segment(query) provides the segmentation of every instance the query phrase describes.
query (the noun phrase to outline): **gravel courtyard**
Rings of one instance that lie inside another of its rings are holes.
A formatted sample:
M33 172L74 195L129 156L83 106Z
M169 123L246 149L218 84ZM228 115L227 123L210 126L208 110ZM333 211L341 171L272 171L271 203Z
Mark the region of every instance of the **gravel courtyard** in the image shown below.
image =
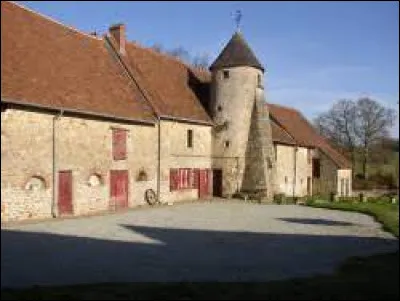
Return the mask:
M236 202L206 202L181 204L170 206L130 210L122 213L101 216L49 221L20 225L2 226L1 242L1 287L16 287L38 285L57 285L100 282L153 281L262 281L307 276L318 273L329 273L341 262L348 257L398 250L398 241L390 234L382 231L379 224L370 217L362 214L290 205L261 205Z

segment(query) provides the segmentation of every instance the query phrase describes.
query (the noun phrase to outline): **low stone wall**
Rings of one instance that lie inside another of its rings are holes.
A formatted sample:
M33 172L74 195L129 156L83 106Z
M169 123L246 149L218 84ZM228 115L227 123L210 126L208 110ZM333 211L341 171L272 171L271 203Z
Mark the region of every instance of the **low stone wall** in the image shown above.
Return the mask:
M353 196L358 196L361 192L364 196L369 197L378 197L387 194L395 195L399 195L399 190L397 189L373 189L371 190L353 190Z

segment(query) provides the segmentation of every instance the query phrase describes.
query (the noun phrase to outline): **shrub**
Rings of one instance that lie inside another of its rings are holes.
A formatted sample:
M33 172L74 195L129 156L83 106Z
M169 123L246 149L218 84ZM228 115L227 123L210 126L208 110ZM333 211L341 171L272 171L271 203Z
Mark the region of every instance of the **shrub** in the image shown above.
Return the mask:
M275 194L273 198L273 202L276 204L280 204L284 203L286 197L285 194L281 193L277 194Z
M361 201L360 200L360 196L340 196L342 197L338 197L338 201L341 202L353 203Z

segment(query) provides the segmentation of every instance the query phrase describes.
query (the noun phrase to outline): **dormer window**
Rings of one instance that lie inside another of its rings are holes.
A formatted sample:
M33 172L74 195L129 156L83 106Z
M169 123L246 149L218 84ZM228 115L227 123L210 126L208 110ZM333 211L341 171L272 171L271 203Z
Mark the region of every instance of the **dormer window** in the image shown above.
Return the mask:
M228 70L224 70L223 73L223 77L224 79L228 79L230 75Z

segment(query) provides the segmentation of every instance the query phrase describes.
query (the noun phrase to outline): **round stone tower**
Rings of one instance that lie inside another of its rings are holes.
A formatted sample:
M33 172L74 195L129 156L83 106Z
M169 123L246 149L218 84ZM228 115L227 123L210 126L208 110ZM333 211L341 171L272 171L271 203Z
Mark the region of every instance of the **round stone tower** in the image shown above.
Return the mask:
M229 196L237 192L263 191L272 194L270 173L268 169L272 169L274 156L272 154L273 150L268 112L264 100L263 78L264 69L244 39L241 33L236 32L211 66L210 70L212 74L211 97L209 110L213 118L215 125L213 129L213 169L222 170L222 196Z

